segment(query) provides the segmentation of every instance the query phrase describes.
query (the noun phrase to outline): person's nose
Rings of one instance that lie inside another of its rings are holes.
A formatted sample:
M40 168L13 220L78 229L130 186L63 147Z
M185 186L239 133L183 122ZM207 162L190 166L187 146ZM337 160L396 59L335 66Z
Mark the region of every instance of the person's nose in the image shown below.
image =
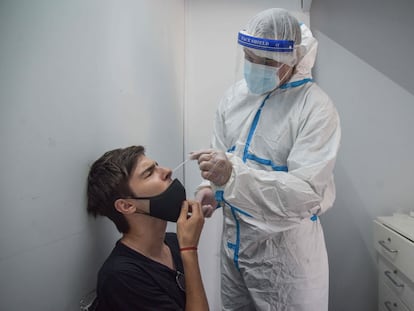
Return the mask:
M169 168L164 167L160 167L160 171L162 179L165 180L171 178L172 172L173 171Z

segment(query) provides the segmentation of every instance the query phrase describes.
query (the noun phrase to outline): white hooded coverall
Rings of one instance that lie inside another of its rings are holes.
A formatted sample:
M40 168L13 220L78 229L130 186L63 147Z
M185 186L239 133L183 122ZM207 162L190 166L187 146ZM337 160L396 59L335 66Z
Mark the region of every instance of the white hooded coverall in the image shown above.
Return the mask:
M216 114L212 148L228 151L227 155L234 167L229 181L221 187L212 186L223 212L223 231L221 251L221 290L223 310L327 311L329 282L327 254L322 227L318 217L334 204L335 194L333 171L340 140L340 128L338 114L330 99L312 80L311 71L315 60L317 43L306 25L302 25L302 56L290 81L267 95L256 95L249 93L244 79L237 83L226 94L220 103Z

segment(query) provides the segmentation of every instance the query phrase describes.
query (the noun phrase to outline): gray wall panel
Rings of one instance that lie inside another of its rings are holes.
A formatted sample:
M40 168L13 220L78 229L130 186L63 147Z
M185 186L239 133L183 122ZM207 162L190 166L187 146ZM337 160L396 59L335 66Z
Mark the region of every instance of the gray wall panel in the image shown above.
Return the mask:
M95 287L97 270L119 237L114 225L105 219L95 220L87 217L85 194L86 178L90 164L107 150L137 144L145 145L149 156L155 159L162 165L173 167L182 160L183 146L184 54L184 5L183 1L102 1L5 0L0 2L0 144L1 148L0 179L0 310L14 311L27 310L78 310L81 297Z
M320 218L324 225L330 264L330 310L335 311L353 310L358 311L373 311L378 309L376 258L373 236L373 221L376 217L396 213L406 213L413 209L412 177L414 173L412 158L414 151L411 135L414 131L413 118L414 113L413 64L410 53L413 47L412 37L413 21L411 16L413 5L411 1L358 1L314 0L310 11L311 26L319 42L319 52L314 73L317 82L330 95L338 109L341 119L342 141L335 172L337 188L337 199L333 208Z
M413 35L414 21L412 14L414 10L414 2L410 0L397 0L393 1L381 0L349 0L345 1L339 0L313 0L310 15L312 28L317 29L378 70L414 95L414 62L412 58L414 47Z

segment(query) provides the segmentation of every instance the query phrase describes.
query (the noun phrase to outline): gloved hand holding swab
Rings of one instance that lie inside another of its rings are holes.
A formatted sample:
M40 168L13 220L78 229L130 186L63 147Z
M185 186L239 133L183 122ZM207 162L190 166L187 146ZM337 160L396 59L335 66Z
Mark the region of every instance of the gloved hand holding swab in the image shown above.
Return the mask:
M195 152L190 153L190 159L197 159L201 173L201 176L205 179L209 180L218 186L222 186L229 180L232 170L232 164L229 160L224 152L219 150L211 149L206 149Z

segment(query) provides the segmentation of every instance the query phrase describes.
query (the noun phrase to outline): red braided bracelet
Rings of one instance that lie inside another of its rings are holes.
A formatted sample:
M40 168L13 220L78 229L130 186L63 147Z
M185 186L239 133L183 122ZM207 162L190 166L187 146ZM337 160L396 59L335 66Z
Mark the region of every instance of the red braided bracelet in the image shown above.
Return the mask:
M196 246L191 246L193 247L186 247L180 248L180 251L195 250L196 252L197 248Z

